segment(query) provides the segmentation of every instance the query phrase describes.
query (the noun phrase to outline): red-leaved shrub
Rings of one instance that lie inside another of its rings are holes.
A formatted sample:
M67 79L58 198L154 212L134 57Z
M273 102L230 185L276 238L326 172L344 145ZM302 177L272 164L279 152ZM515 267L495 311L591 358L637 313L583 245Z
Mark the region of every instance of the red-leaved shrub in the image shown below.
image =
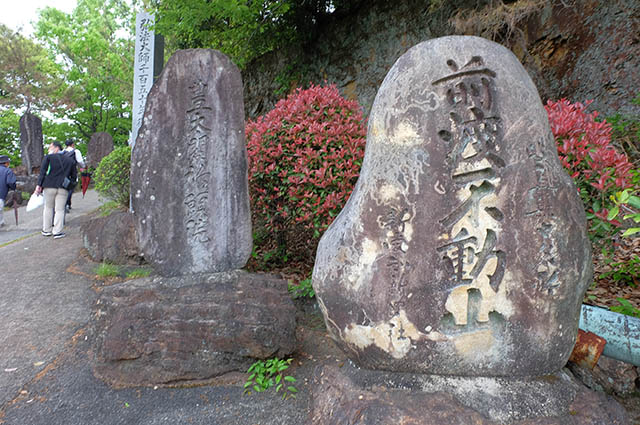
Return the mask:
M619 153L611 144L612 126L605 121L596 122L597 112L587 112L586 108L592 101L571 103L565 98L555 102L549 100L545 106L553 135L557 144L558 154L563 165L576 184L587 210L601 220L606 221L609 208L614 204L609 198L616 192L631 186L631 170L633 166L624 153ZM612 224L619 225L614 219Z
M344 99L334 85L322 87L313 85L306 90L299 89L277 103L272 111L246 124L246 132L249 161L249 182L253 212L271 232L296 232L309 233L316 238L324 231L343 207L357 180L364 153L366 128L361 109L357 102Z

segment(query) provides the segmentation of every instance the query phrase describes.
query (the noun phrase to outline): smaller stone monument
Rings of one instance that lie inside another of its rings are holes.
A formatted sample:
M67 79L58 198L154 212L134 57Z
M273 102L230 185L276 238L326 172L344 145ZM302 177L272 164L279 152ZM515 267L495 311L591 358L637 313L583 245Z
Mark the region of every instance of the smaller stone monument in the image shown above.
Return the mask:
M242 268L246 263L252 250L252 240L247 177L248 164L244 136L244 118L241 76L236 66L225 56L214 50L182 50L173 55L147 97L145 116L133 151L131 168L132 206L137 218L136 228L141 249L146 259L162 274L172 276L191 273L219 272Z
M97 168L102 159L113 151L114 147L112 136L108 133L104 132L97 132L92 135L87 147L87 167Z
M116 385L160 384L208 379L232 371L243 371L257 358L289 355L295 348L295 309L287 290L287 282L279 277L242 272L252 248L247 176L247 157L244 139L244 118L240 72L225 55L213 50L195 49L175 52L148 95L143 123L133 150L131 175L135 229L140 249L145 259L163 276L136 280L104 288L96 308L94 326L96 338L94 368L96 375Z
M19 120L20 129L21 151L21 161L26 170L27 175L37 174L44 157L44 147L42 127L42 122L40 118L27 111Z

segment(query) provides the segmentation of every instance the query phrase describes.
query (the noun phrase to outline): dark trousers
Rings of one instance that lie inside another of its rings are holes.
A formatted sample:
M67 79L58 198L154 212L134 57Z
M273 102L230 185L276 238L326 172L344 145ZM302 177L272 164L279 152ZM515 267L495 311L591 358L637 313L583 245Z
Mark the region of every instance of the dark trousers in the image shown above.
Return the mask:
M68 192L68 196L66 201L66 205L67 207L71 207L71 201L72 195L77 184L78 183L72 183L69 187Z

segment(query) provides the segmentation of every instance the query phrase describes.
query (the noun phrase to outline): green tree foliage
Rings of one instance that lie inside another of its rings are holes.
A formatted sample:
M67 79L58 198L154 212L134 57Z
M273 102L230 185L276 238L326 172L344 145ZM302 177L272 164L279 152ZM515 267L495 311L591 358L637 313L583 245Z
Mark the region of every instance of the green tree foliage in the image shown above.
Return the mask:
M0 110L0 155L8 155L11 160L11 166L15 166L20 165L20 140L19 117L12 109Z
M360 0L177 0L157 0L152 3L155 9L157 30L169 38L177 48L214 48L228 55L241 67L253 59L269 51L284 47L293 43L304 43L313 39L316 35L318 26L326 20L352 11L364 2Z
M48 7L41 11L36 27L36 35L62 63L69 92L69 107L64 113L56 116L72 121L82 139L88 140L94 132L103 131L110 133L116 144L126 144L131 126L130 108L132 92L133 70L133 40L132 33L133 11L125 0L79 0L77 6L71 14L64 13L54 8Z
M130 189L130 170L131 148L128 146L123 146L115 149L110 154L103 158L94 173L95 187L99 193L125 207L129 207Z
M84 156L86 153L86 144L83 140L81 135L73 124L69 122L58 122L45 118L42 121L42 125L45 144L55 141L60 141L64 146L64 142L69 139L72 139L76 141L76 148L81 150Z
M19 108L26 107L27 112L32 109L47 110L63 107L67 99L66 87L64 83L61 67L55 63L47 51L40 45L0 23L0 106L5 107Z

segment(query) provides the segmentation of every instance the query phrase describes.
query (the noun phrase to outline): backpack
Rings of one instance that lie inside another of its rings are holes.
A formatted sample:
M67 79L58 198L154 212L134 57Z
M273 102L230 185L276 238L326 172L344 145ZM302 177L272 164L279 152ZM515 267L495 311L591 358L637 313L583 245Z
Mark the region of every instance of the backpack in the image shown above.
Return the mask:
M75 152L75 148L74 150L68 151L63 151L63 155L69 158L73 159L74 163L77 165L76 157Z

